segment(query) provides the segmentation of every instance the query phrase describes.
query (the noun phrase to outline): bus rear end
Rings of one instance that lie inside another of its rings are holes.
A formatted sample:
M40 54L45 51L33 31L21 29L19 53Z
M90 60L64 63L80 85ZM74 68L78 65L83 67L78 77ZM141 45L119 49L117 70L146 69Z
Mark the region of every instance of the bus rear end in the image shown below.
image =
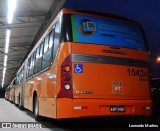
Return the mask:
M145 41L141 30L139 26L132 22L117 19L100 17L83 14L77 14L75 13L67 16L71 18L70 23L72 28L72 32L70 36L73 40L65 42L61 45L61 48L65 48L69 50L69 54L62 52L67 55L62 61L60 70L61 70L60 74L61 82L60 80L61 89L57 97L57 118L89 117L98 116L150 116L152 112L152 103L150 94L149 59L149 53L147 49Z

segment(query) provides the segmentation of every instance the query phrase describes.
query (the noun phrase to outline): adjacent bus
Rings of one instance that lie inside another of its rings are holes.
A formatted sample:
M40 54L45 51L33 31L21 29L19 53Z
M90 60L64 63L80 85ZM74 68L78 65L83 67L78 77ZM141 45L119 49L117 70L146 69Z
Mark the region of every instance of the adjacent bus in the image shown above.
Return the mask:
M152 112L152 103L150 91L150 74L149 70L150 64L149 57L149 53L143 31L140 25L136 22L120 17L106 14L87 11L73 11L75 10L62 9L36 44L18 71L14 81L15 97L15 101L20 107L24 107L34 112L36 120L39 116L43 116L57 119L68 118L111 116L150 116Z
M10 88L8 86L5 92L5 99L8 100L9 100L10 90Z
M14 78L8 87L9 91L9 101L13 103L15 103L15 93L14 82Z

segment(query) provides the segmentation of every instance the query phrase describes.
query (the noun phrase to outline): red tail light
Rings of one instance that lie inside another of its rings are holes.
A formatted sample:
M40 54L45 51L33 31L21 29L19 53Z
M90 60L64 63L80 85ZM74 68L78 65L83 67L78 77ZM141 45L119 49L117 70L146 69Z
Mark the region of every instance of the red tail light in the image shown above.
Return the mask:
M64 75L63 78L65 81L69 81L71 78L71 76L69 75Z
M61 87L60 92L59 92L57 97L66 98L72 98L73 96L72 81L72 77L71 66L72 68L71 61L71 56L68 56L63 62L61 66Z

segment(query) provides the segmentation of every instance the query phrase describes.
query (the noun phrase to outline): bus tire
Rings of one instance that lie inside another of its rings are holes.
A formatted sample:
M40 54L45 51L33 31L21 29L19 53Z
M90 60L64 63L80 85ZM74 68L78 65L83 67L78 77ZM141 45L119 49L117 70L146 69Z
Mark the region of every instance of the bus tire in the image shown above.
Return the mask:
M36 121L40 121L40 116L38 114L39 110L38 105L38 99L37 95L35 95L33 101L33 111L34 117Z
M15 95L13 95L13 104L15 104Z
M18 106L20 110L23 110L23 106L22 108L20 97L20 93L18 97Z

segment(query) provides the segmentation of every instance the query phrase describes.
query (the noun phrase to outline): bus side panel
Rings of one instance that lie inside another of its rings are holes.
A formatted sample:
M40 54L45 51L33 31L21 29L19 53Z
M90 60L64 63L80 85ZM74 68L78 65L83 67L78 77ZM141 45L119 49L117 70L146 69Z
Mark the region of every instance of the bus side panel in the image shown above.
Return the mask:
M61 74L57 73L57 67L59 64L59 52L61 52L62 51L58 51L57 56L54 62L50 68L49 70L45 71L31 79L27 80L25 83L25 108L26 108L32 111L33 109L33 96L34 92L36 92L38 96L39 104L39 115L44 116L49 116L53 118L57 117L56 116L56 105L54 101L55 101L55 97L57 96L56 87L61 87L56 85L60 85L59 81L60 77L60 75ZM67 56L63 54L64 52L62 54L63 57ZM51 104L51 105L48 109L48 105ZM60 46L59 49L61 49ZM58 69L59 71L59 66ZM68 45L67 43L66 45ZM59 89L60 91L60 88Z
M10 94L9 97L10 95L9 100L12 102L14 102L14 98L15 92L14 93L15 90L13 85L10 90Z
M35 89L36 90L38 94L39 106L39 114L40 116L44 116L52 118L56 118L57 106L56 102L56 98L58 94L60 89L61 89L61 76L60 72L61 68L61 64L65 58L69 55L70 55L71 48L70 50L70 44L68 43L66 44L62 43L61 45L60 43L59 49L58 49L56 57L53 64L48 71L45 72L38 76L39 78L43 78L38 82L40 83L37 83L38 81L34 79L36 79L37 78L33 78L34 84L33 82L33 86L32 93Z
M51 118L56 118L56 98L49 98L39 97L39 115L42 116L48 117Z
M29 110L32 111L33 111L32 105L33 99L32 101L32 97L25 96L24 101L24 107Z
M32 111L32 95L31 91L33 88L33 83L31 81L30 79L30 81L26 81L25 86L25 94L24 103L24 107Z
M8 100L10 100L10 88L8 91Z
M22 85L23 84L18 84L20 85L16 85L15 88L15 104L19 104L19 94L20 96L21 97L20 93L21 95Z
M8 88L5 94L5 99L8 100L9 100L9 90Z
M25 108L29 109L29 110L33 111L33 98L34 90L37 94L37 97L41 96L45 96L43 95L46 94L45 88L41 88L44 87L45 87L46 83L46 81L45 77L43 77L42 73L39 77L38 75L39 79L40 77L43 79L39 80L38 81L37 77L36 77L33 78L27 81L26 80L25 87ZM40 90L43 89L43 92Z
M33 91L36 90L38 94L39 106L39 114L40 116L44 116L52 118L56 118L56 88L57 69L56 70L57 66L57 64L55 61L53 64L47 72L43 73L40 76L39 74L39 78L43 78L42 79L38 81L40 82L36 84L38 85L34 85Z

